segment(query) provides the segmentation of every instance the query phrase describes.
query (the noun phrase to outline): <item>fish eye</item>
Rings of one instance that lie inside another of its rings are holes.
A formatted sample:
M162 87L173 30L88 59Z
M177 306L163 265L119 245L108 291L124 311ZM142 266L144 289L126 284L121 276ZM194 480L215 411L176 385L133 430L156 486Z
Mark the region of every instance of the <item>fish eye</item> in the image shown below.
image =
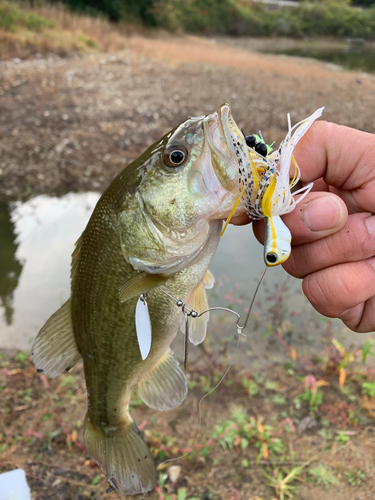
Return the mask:
M250 135L245 137L245 140L248 147L253 148L256 146L256 139L255 135Z
M171 147L167 148L164 154L164 163L169 167L174 168L180 166L184 163L187 158L187 149L182 146L169 146Z
M268 156L267 155L267 146L266 144L262 142L257 142L255 146L255 151L260 155L264 157Z
M267 263L272 264L276 264L278 260L278 256L274 253L273 252L269 252L268 254L267 252L266 259Z

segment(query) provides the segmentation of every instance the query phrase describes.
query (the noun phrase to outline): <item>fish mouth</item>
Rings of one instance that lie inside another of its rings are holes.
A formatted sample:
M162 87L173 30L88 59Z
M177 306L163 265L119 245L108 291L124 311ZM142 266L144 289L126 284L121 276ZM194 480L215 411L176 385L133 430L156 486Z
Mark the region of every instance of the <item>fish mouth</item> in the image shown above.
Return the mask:
M228 104L225 103L219 107L218 111L218 115L219 119L229 152L231 153L231 156L236 156L236 150L234 145L236 140L232 131L235 130L239 135L243 135L242 134L234 120L232 116L231 110Z
M203 122L203 126L208 143L211 151L212 165L216 175L225 190L231 192L238 188L239 169L245 158L247 148L244 136L237 125L232 116L230 107L226 102L220 106L216 112L206 116Z

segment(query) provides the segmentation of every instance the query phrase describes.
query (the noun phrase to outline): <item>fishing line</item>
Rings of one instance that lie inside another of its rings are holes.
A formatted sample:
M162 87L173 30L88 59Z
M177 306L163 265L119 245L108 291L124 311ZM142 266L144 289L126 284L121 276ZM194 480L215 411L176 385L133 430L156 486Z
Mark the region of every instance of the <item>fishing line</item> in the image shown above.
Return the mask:
M181 455L181 456L165 460L166 461L160 462L160 465L179 460L187 456L193 452L193 450L190 450Z
M215 387L204 396L200 400L198 405L199 425L201 425L201 405L204 399L214 392L221 384L232 367L238 352L240 338L238 335L237 341L236 348L231 361L227 369L218 383ZM249 308L244 324L241 328L240 324L239 326L240 316L236 324L237 328L237 333L240 335L247 336L241 332L246 328L254 303L257 294L264 277L267 270L267 266L262 273L255 290Z
M237 319L236 325L238 337L235 351L232 357L230 364L221 378L214 388L201 398L198 405L199 425L201 425L201 407L203 400L215 391L221 384L233 365L238 352L240 339L239 335L247 336L241 331L246 328L255 300L261 284L268 268L266 267L262 273L255 290L247 312L244 324L240 326L241 315L230 309L224 307L218 306L210 308L200 313L190 309L184 304L182 300L175 297L159 286L158 288L175 302L178 307L181 307L182 312L185 316L185 328L184 351L184 368L186 371L188 354L189 328L189 317L193 318L198 318L211 311L216 311L218 310L228 312L235 315Z
M215 387L201 398L198 404L198 422L200 427L201 425L202 416L201 407L202 403L205 398L206 398L216 390L221 384L232 367L233 365L238 352L240 338L238 335L237 340L236 348L231 361L225 372ZM244 334L241 335L245 336Z

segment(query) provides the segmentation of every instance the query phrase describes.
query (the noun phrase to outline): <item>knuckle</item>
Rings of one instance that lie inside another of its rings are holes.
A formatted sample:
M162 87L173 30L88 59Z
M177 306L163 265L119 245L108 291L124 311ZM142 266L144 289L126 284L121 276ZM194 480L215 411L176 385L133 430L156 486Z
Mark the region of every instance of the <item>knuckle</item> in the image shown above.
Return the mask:
M339 273L337 268L330 268L325 270L316 272L307 276L303 282L303 290L306 296L316 310L321 313L329 317L338 317L341 313L349 308L352 294L347 285L346 281Z
M327 264L348 262L360 260L372 256L375 250L375 242L366 227L364 219L368 218L368 214L356 214L351 216L346 225L339 231L335 234L322 240L326 245L326 256Z

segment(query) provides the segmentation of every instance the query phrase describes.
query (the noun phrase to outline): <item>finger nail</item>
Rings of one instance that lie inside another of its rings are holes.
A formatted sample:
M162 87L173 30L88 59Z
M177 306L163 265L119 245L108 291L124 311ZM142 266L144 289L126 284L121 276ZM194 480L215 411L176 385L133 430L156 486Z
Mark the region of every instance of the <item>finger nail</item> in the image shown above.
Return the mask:
M312 231L322 231L332 229L338 224L342 216L342 208L335 196L326 195L311 201L305 206L303 213L303 220L308 229Z

